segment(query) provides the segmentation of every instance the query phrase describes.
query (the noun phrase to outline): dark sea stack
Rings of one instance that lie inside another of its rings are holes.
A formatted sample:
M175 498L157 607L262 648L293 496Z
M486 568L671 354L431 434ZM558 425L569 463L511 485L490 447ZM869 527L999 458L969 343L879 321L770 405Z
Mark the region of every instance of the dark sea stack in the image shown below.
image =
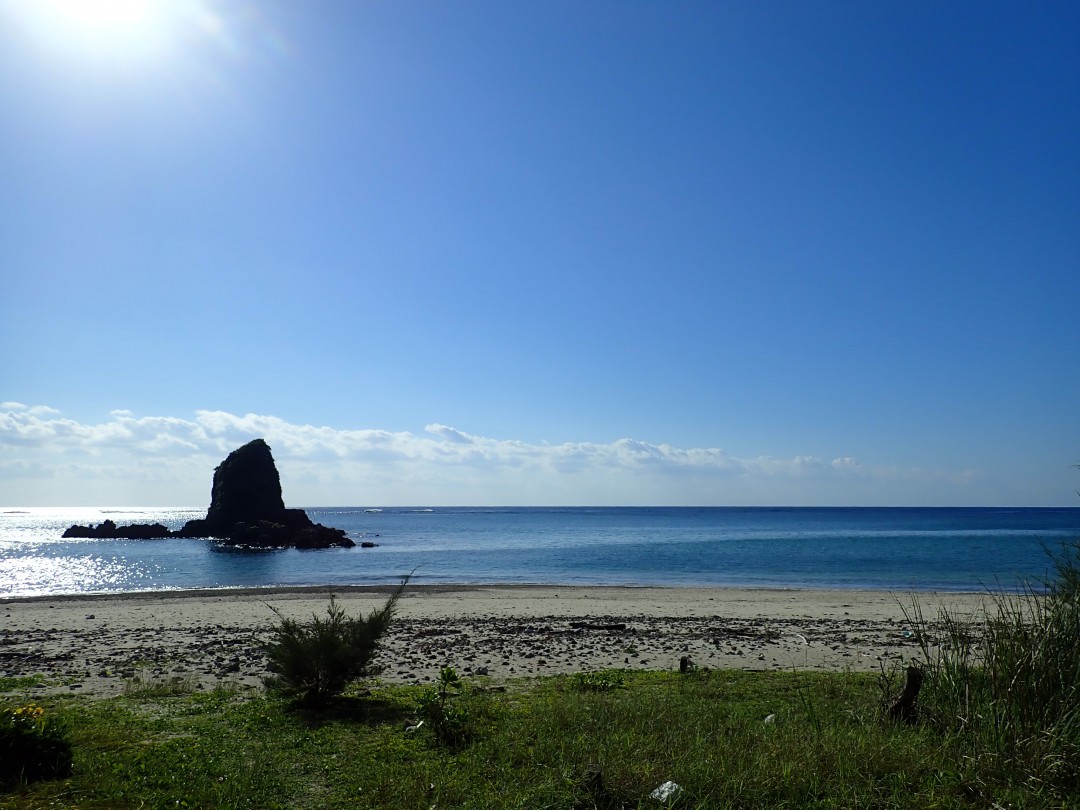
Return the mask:
M286 524L286 516L279 476L270 448L264 440L256 439L232 452L214 471L210 505L203 523L212 536L223 537L231 535L237 523L255 525L261 523Z
M178 534L187 537L214 537L230 545L278 548L292 547L301 548L351 547L355 545L342 530L330 528L312 522L302 509L285 509L279 476L270 448L264 440L256 439L232 452L214 471L210 506L205 519L189 521Z
M251 523L262 521L285 522L286 514L278 472L270 448L263 439L256 439L234 451L215 469L210 504L206 520L213 525L230 526L239 521Z
M74 525L64 532L64 538L122 539L183 538L215 538L228 545L270 548L293 548L312 549L356 546L343 530L331 528L312 522L302 509L285 509L279 475L269 447L263 439L256 439L232 452L215 470L212 483L211 502L206 518L189 521L176 533L159 524L138 524L119 526L109 519L96 527Z

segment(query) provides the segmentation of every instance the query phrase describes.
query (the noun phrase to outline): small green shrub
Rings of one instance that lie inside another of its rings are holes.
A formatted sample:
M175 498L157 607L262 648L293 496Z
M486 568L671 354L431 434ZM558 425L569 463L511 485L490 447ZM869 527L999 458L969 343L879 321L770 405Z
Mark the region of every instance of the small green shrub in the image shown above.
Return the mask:
M440 672L439 680L436 685L426 690L421 696L418 702L418 714L423 722L427 724L439 742L450 746L464 744L470 735L470 717L467 708L457 699L461 697L464 686L456 671L450 667L444 667Z
M0 783L7 784L57 778L70 775L72 763L72 749L64 730L42 707L32 704L16 708L0 710Z
M371 664L382 637L389 628L399 599L408 581L407 576L381 609L372 611L367 617L349 617L331 596L325 619L314 613L311 621L306 623L283 617L277 609L271 608L280 621L271 628L271 638L264 646L273 675L267 679L267 685L308 706L324 705L332 698L341 694L347 685L360 678L373 676L379 671Z

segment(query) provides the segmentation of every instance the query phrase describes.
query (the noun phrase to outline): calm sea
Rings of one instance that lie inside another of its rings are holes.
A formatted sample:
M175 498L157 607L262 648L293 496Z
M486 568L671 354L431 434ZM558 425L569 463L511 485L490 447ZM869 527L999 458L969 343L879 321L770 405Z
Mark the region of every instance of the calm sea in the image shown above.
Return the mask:
M1080 537L1080 508L1037 509L959 508L388 508L375 510L360 508L308 508L314 521L346 530L354 540L378 543L378 547L311 551L228 549L208 540L103 541L61 539L62 532L71 523L160 522L173 529L205 512L200 509L10 509L0 513L0 597L229 587L378 584L394 582L412 570L415 583L515 583L812 588L857 588L959 591L1017 587L1021 581L1046 578L1052 569L1045 550Z

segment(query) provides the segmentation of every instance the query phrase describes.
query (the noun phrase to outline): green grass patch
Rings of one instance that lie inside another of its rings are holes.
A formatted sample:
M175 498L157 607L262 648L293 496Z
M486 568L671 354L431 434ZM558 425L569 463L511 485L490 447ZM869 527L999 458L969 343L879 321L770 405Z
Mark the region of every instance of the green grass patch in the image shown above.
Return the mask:
M930 726L903 727L885 721L881 684L873 674L710 671L679 673L611 672L586 679L567 675L512 685L503 693L466 681L452 699L469 720L468 739L450 746L427 724L415 730L426 689L406 686L354 687L321 708L300 707L276 696L229 693L163 694L153 690L97 701L66 696L42 702L63 724L74 747L74 770L69 778L20 786L0 795L0 808L76 807L355 808L614 808L661 806L647 795L669 779L681 786L678 807L728 808L957 807L988 806L1061 807L1080 799L1016 781L1006 761L997 772L979 771L977 784L963 764L963 742Z
M18 677L6 676L0 676L0 694L27 691L37 686L45 684L46 680L43 675L35 675L33 676L22 676Z

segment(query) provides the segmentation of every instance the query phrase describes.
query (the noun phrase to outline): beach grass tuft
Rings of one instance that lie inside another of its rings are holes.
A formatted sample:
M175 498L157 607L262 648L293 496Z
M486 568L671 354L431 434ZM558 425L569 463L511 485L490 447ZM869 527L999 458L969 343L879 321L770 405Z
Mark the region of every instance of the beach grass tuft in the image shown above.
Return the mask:
M164 697L190 694L196 691L198 687L198 680L189 673L156 674L146 669L141 669L132 677L124 681L124 694L131 696L154 697Z
M1050 553L1056 574L1045 582L1029 585L1020 594L994 593L991 608L982 616L959 616L947 610L940 611L938 626L944 630L935 637L914 598L908 614L919 635L926 685L920 698L922 720L947 736L960 753L966 778L978 795L980 785L993 781L1003 769L1012 773L1014 779L1040 795L1075 798L1080 790L1080 541L1073 541Z

